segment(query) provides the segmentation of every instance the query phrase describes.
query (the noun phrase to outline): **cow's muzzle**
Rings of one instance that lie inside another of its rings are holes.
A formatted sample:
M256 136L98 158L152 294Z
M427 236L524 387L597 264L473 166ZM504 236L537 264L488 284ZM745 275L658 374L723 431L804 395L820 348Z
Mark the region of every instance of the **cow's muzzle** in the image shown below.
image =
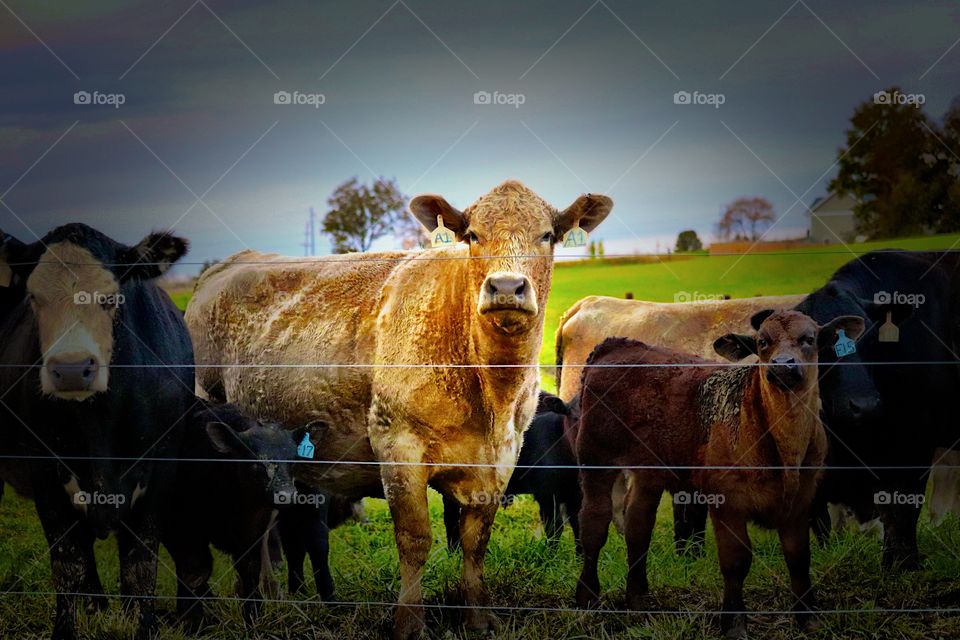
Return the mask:
M804 380L804 366L792 357L776 357L771 359L770 363L767 368L767 380L785 390L792 390L802 385Z
M537 315L538 309L534 287L528 276L512 272L499 272L489 275L484 281L478 304L478 313L485 314L495 312L518 312L522 314Z
M97 380L100 369L100 363L96 357L90 355L80 358L63 358L52 356L48 359L44 366L53 391L57 395L77 394L84 395L94 391L94 385Z

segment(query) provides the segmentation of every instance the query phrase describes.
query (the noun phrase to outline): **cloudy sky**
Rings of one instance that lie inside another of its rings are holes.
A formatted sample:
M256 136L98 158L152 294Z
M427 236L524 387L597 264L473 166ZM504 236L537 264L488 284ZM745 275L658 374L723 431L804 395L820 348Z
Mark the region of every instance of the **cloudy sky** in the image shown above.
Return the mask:
M129 243L153 229L172 227L193 241L192 261L221 257L247 247L302 256L303 228L309 206L322 213L330 190L347 178L395 177L406 194L437 191L462 208L503 179L519 178L560 208L585 191L606 192L616 200L615 215L597 232L611 253L663 249L685 227L708 236L723 204L741 195L765 195L782 217L772 235L798 235L807 226L806 206L825 191L853 107L891 84L925 97L925 111L938 120L960 88L960 7L954 2L768 2L489 1L359 0L348 2L195 0L69 2L0 1L0 228L26 240L62 222L83 221ZM675 104L674 95L685 90L698 100L723 104ZM275 93L286 92L304 104L275 104ZM90 104L75 104L76 92L90 94Z

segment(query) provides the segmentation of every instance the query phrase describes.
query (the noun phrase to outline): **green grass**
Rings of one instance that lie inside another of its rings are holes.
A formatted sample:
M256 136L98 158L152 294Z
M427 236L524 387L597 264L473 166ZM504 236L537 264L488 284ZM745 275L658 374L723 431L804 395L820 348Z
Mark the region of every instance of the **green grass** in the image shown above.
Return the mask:
M717 610L723 588L710 530L706 557L698 559L681 558L674 552L669 503L662 503L650 557L651 592L644 606L673 613L648 614L591 613L572 610L579 565L568 528L555 554L537 533L539 519L532 499L524 498L498 514L486 561L487 582L495 605L567 609L547 612L501 612L499 638L656 638L695 639L718 634L718 616L701 612ZM960 521L953 518L934 531L923 519L920 531L920 549L925 558L923 571L905 574L886 573L880 566L880 541L851 531L837 534L825 548L814 547L812 572L822 609L921 608L960 607ZM236 601L222 600L208 604L210 624L199 637L212 640L242 637L285 638L382 638L390 632L391 608L380 605L325 606L318 603L268 603L254 634L243 628ZM383 500L366 500L370 523L345 525L331 534L331 562L340 601L392 603L399 589L399 571L390 518ZM42 535L32 504L7 492L0 512L0 591L49 592L51 583ZM891 638L920 639L960 637L960 619L956 615L867 613L863 614L823 613L823 629L811 638ZM747 606L756 611L784 610L790 606L789 585L776 536L770 531L751 529L756 556L746 587ZM435 544L424 577L424 592L428 605L459 604L460 556L444 550L439 497L433 494L430 501ZM0 596L0 638L31 638L49 633L54 602L52 596ZM626 563L623 540L613 529L602 557L603 608L623 609ZM135 620L122 614L115 598L108 611L91 616L79 615L81 639L124 638L132 632ZM785 640L798 636L787 614L751 616L752 637ZM430 638L465 638L457 609L429 610ZM117 593L118 568L113 540L97 543L98 563L107 591ZM212 583L218 596L232 597L233 575L228 558L217 553ZM179 639L189 637L171 623L174 600L160 600L161 638ZM171 597L175 592L172 562L164 550L161 554L158 594Z
M547 309L542 364L553 365L554 335L562 312L579 299L591 294L621 297L630 290L637 299L672 301L679 291L742 297L807 292L823 284L833 271L853 257L838 246L812 248L795 255L689 256L661 264L608 264L600 262L557 267ZM648 608L675 612L646 615L566 611L501 613L500 638L570 638L689 639L718 635L718 617L703 612L718 609L722 588L713 540L709 532L706 558L682 559L673 552L670 507L665 501L661 506L650 557L651 594L647 598ZM960 608L960 521L954 518L933 530L923 516L919 532L923 570L902 575L881 569L879 540L848 531L833 537L826 548L813 548L813 574L822 609ZM568 529L555 554L537 534L539 520L534 502L524 498L498 514L486 561L487 583L495 605L571 609L579 566ZM0 638L44 637L50 630L54 601L51 595L14 595L18 592L51 592L47 550L32 504L7 491L0 506ZM388 606L269 603L254 634L243 628L236 601L222 600L207 605L212 624L199 636L210 640L252 636L267 638L379 638L389 634L391 610ZM331 534L331 561L340 601L393 603L399 587L399 570L390 517L383 500L366 500L370 524L347 524ZM901 638L913 640L960 637L960 618L955 614L833 614L823 614L824 628L811 638ZM751 529L756 556L746 589L747 606L755 610L782 610L789 607L789 585L776 537L771 532ZM435 549L426 568L424 592L428 604L459 604L460 557L444 551L439 498L433 494L430 500ZM605 609L623 609L626 561L623 539L613 531L602 556L601 573ZM108 612L79 618L82 639L129 638L135 623L113 602ZM798 637L788 615L754 615L751 620L752 637L785 640ZM920 250L950 247L960 236L938 236L850 246L857 253L886 246ZM430 638L459 638L464 636L457 610L442 609L429 612ZM98 565L107 591L116 594L119 574L113 539L97 544ZM214 591L223 598L232 596L233 576L228 558L215 553ZM158 594L171 597L175 592L173 563L162 551ZM182 288L172 292L176 304L185 309L191 292ZM177 628L164 623L161 638L186 638ZM165 621L173 615L173 600L161 600L159 608Z

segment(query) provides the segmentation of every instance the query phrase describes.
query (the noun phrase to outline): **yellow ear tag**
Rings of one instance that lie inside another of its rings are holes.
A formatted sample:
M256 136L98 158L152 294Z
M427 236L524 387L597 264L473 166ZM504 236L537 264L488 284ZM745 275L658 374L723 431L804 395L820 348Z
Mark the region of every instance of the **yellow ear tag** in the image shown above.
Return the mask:
M884 324L880 326L878 333L880 342L899 342L899 329L892 321L892 312L888 311L886 314L886 320Z
M0 287L9 287L11 283L12 277L12 269L6 262L0 261Z
M567 248L572 248L583 247L587 245L588 233L581 228L580 227L578 222L575 226L565 233L562 239L562 247Z
M437 247L450 246L454 244L456 240L455 235L452 231L444 226L441 216L437 215L437 226L431 233L431 241L433 247Z

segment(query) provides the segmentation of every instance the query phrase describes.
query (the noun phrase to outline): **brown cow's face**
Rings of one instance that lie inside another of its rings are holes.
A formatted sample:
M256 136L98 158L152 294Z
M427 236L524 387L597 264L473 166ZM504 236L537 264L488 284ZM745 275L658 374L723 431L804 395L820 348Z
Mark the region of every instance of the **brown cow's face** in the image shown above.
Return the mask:
M550 285L554 246L566 232L579 223L580 227L589 232L605 218L612 207L612 201L605 196L583 195L565 211L559 212L537 195L518 182L508 181L482 197L463 212L456 210L440 196L426 195L415 197L410 204L410 210L430 232L437 227L437 216L442 217L445 226L453 231L458 239L468 244L470 258L468 264L471 300L475 301L477 313L497 332L504 335L518 335L526 333L540 322Z
M43 363L40 373L42 392L65 399L83 400L97 392L107 390L108 367L113 351L113 324L121 298L117 278L87 250L69 242L60 242L49 246L27 281L27 291L38 326Z
M740 336L729 334L717 340L714 345L717 352L732 360L739 360L754 352L765 366L765 383L787 391L799 391L813 387L817 381L817 367L819 350L833 347L837 341L839 332L843 330L848 338L855 340L861 335L865 327L864 320L857 316L841 316L821 327L812 318L798 311L787 310L778 312L762 311L754 317L755 326L759 324L756 336Z

